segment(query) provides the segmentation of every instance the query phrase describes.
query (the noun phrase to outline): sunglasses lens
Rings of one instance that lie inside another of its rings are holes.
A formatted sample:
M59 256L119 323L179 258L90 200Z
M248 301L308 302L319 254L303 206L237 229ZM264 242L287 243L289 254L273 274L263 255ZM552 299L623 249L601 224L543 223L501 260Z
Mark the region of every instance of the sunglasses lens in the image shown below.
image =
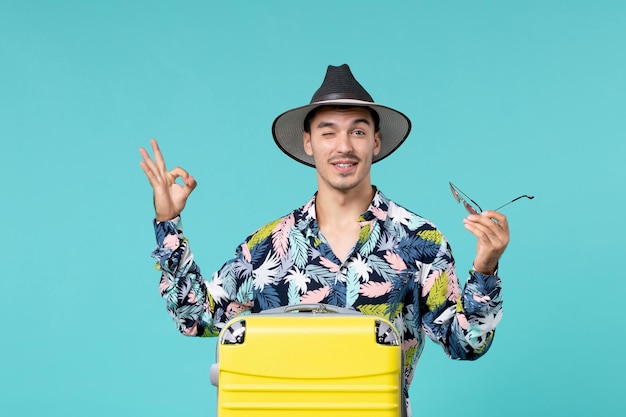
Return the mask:
M450 184L450 188L453 195L453 196L457 202L461 202L463 200L456 190L455 189L451 182Z
M478 211L467 202L464 200L463 199L463 203L465 207L469 214L479 214Z
M475 206L470 203L464 198L460 195L460 190L457 190L456 186L454 185L450 182L450 188L453 195L453 196L458 203L463 203L464 206L466 210L469 214L479 214L483 211L476 205Z

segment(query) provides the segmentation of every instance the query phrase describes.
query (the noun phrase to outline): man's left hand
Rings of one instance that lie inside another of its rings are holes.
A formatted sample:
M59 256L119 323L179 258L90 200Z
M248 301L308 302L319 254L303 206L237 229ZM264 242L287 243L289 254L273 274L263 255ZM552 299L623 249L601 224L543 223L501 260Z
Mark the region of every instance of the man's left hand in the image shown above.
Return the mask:
M492 210L488 210L479 215L473 214L463 220L466 229L477 237L477 250L476 257L474 261L474 269L478 272L488 275L495 273L500 257L504 252L509 242L509 228L506 216L501 213Z

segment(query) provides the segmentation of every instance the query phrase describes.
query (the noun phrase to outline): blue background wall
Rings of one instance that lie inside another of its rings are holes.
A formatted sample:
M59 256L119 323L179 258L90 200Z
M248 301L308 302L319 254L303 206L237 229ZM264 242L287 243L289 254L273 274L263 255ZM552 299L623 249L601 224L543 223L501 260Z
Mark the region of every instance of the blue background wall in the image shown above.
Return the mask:
M215 390L207 379L216 341L186 338L177 333L158 294L158 277L149 254L153 247L151 190L139 167L137 149L157 137L171 167L182 164L200 182L183 216L197 258L207 276L221 265L250 231L303 203L315 190L314 171L285 158L271 141L270 124L280 112L307 102L321 82L327 65L347 63L377 101L402 110L414 121L414 130L402 149L373 168L374 183L392 198L434 221L451 240L461 274L471 266L475 242L462 226L464 211L451 197L447 184L450 179L485 207L493 207L525 192L537 197L505 208L512 228L512 241L501 263L506 312L490 354L475 363L451 362L433 342L428 344L411 388L414 410L418 416L623 415L624 368L623 280L625 183L626 5L620 1L267 1L263 2L161 1L0 1L0 210L2 222L1 257L0 409L4 415L44 416L211 416L215 408Z

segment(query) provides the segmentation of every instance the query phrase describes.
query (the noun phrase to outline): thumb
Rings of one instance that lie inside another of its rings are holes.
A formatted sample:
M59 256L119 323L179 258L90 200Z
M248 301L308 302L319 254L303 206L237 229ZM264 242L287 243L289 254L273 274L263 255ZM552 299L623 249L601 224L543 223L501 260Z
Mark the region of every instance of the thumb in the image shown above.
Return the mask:
M197 184L197 183L194 177L192 176L188 176L188 177L184 179L184 183L187 188L189 188L189 193L190 193L196 188Z

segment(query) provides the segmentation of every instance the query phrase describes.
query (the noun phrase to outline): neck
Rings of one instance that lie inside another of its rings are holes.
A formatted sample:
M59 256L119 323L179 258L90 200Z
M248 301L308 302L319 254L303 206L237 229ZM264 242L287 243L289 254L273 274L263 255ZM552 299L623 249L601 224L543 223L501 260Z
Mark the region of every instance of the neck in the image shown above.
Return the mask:
M326 227L335 227L358 221L359 216L367 210L373 198L375 191L371 184L367 183L357 188L345 191L324 187L319 187L316 199L316 215L319 226L323 229Z

